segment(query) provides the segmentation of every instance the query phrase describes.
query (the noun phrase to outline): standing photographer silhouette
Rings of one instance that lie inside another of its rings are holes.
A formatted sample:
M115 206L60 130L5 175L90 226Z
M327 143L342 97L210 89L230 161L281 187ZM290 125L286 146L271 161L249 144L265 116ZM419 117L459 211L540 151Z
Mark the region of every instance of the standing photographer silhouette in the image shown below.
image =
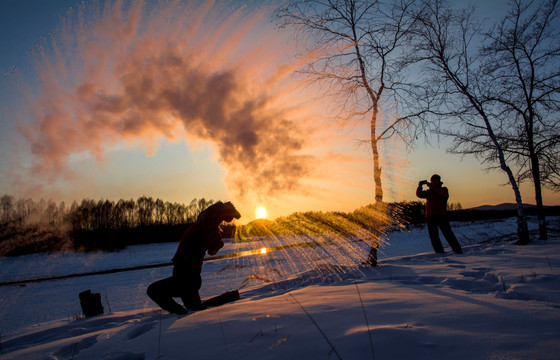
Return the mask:
M459 243L450 226L447 216L447 201L449 197L449 193L447 188L442 186L441 177L435 173L431 178L429 183L427 180L420 181L416 191L417 197L426 199L425 214L427 223L428 231L433 248L436 253L443 253L445 252L439 237L439 229L442 233L454 252L461 255L463 252ZM422 189L425 184L429 190Z

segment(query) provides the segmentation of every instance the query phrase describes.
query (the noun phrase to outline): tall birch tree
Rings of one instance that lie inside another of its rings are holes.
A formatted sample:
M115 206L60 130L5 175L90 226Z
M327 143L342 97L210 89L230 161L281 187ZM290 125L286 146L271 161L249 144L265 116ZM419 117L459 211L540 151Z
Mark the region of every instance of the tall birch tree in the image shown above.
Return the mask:
M371 146L375 199L377 203L383 203L382 168L380 158L380 147L383 140L396 136L405 141L409 141L415 137L410 135L414 127L410 116L391 117L390 121L381 122L380 115L383 111L387 112L394 111L398 104L399 92L410 57L407 53L410 33L416 19L409 16L415 0L384 1L372 0L299 0L290 2L276 12L281 27L293 29L299 40L308 45L307 50L315 55L301 71L328 86L329 93L339 101L341 120L358 119L369 122L370 127L369 142Z
M453 139L452 152L474 155L492 165L496 163L506 176L514 194L517 207L517 215L519 244L524 244L530 241L525 212L518 182L508 160L501 133L507 122L493 100L489 99L489 92L494 91L496 85L486 76L483 59L479 51L481 36L481 26L473 17L474 9L457 10L444 0L425 0L422 10L418 15L419 20L415 45L417 55L425 64L426 78L416 95L416 99L425 105L427 117L446 120L447 125L442 132Z
M543 240L548 238L543 203L542 190L543 176L546 183L555 173L547 170L558 168L558 152L560 148L560 7L558 0L533 1L523 0L513 0L509 10L502 20L485 33L485 45L481 50L483 58L484 74L493 84L488 95L488 100L496 103L508 126L504 126L500 135L505 150L518 167L518 179L531 179L534 186L535 198L539 223L539 237Z

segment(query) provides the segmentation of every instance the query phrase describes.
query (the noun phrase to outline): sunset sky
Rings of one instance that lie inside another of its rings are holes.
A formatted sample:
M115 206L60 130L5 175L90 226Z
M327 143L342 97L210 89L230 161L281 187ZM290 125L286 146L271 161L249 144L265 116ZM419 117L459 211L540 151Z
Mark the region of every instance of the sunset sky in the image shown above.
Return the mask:
M132 2L114 3L66 0L3 0L0 4L0 177L0 194L68 202L85 198L118 200L149 196L172 202L189 203L194 197L235 202L246 222L255 218L258 206L265 207L270 218L308 210L332 210L349 211L374 202L371 151L359 141L369 139L368 122L339 125L328 118L336 111L318 89L304 86L304 79L293 73L299 67L296 44L290 41L291 34L276 29L269 19L272 3L262 7L259 2L164 2ZM515 201L504 172L486 172L478 160L446 153L447 140L433 136L429 146L420 141L412 153L396 142L385 143L382 149L385 201L415 200L414 192L418 181L438 172L450 190L450 202L460 202L464 208ZM467 4L479 3L479 13L489 17L501 16L506 1L462 1ZM529 183L522 185L523 202L534 203L533 189ZM544 191L545 205L560 205L560 194Z

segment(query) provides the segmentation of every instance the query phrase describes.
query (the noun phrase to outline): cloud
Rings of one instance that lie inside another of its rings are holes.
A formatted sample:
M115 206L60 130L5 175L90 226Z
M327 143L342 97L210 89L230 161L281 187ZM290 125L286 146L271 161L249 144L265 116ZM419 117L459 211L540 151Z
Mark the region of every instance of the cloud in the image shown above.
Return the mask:
M151 143L160 136L176 141L178 125L192 138L211 143L216 149L220 163L227 172L226 184L241 195L251 191L269 195L295 190L302 179L312 171L314 158L306 150L311 134L305 119L298 118L297 105L287 101L299 85L291 76L283 40L266 21L265 11L248 7L230 8L233 4L202 2L194 6L183 2L141 3L136 1L84 5L70 13L44 50L37 52L35 60L40 84L31 103L33 121L19 126L29 143L35 158L34 173L56 176L68 170L68 160L72 155L87 152L101 159L108 149L122 141Z

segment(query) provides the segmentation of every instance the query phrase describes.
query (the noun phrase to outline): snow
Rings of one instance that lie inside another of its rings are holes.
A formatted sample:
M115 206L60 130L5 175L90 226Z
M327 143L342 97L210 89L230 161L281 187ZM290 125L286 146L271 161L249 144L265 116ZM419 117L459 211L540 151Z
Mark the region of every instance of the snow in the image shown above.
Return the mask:
M359 265L367 253L368 244L349 237L348 244L297 248L238 258L212 261L204 263L202 298L241 287L241 300L183 316L170 315L158 309L145 294L146 285L170 274L171 268L155 269L0 287L1 359L250 359L455 359L557 359L560 350L560 239L536 240L527 246L514 246L511 241L484 241L493 238L504 238L515 229L515 220L507 219L502 221L452 224L466 254L433 254L425 228L389 233L381 250L379 266L375 268ZM136 246L114 253L32 255L0 259L0 281L170 261L177 244ZM77 293L88 289L101 293L106 314L82 319ZM224 253L276 245L277 239L262 239L257 242L240 245L228 242ZM557 227L560 218L547 219Z

